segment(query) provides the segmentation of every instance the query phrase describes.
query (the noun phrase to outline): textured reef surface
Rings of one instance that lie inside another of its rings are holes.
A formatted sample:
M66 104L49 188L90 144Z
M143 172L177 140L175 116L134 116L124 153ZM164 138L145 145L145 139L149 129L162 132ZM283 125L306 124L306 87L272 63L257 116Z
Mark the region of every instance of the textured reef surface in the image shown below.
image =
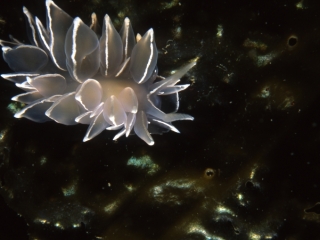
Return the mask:
M105 131L87 143L81 142L87 126L65 126L51 122L39 124L23 119L16 119L11 116L23 107L9 99L22 92L7 81L0 79L0 208L0 239L196 239L319 239L320 210L319 199L320 165L319 161L320 119L318 112L320 100L320 51L319 4L311 1L221 1L217 3L206 1L118 1L80 0L68 1L56 0L55 3L73 17L79 16L84 22L89 23L91 13L95 11L101 23L104 14L108 13L118 31L125 17L129 17L136 32L144 33L152 27L155 32L159 55L158 66L163 76L168 76L189 59L200 57L197 66L180 81L191 86L180 97L180 110L195 117L193 123L177 122L176 126L183 134L169 133L162 135L152 135L156 143L152 148L134 138L112 140L114 134ZM14 0L0 2L0 39L7 39L9 34L18 39L26 41L25 24L21 10L24 5L44 22L45 16L44 1ZM0 73L10 73L9 67L1 59Z

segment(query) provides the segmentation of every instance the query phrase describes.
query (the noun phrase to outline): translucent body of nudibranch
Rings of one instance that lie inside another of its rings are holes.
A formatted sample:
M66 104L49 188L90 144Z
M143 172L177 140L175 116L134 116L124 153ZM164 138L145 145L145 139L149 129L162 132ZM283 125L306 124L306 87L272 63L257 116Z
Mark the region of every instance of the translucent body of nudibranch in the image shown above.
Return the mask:
M148 30L142 37L138 34L135 38L129 19L126 18L119 34L115 29L108 15L104 17L101 37L97 31L98 25L96 15L92 13L92 24L88 26L78 17L73 19L50 0L46 0L47 16L47 28L24 7L23 11L27 21L27 32L31 45L26 45L14 39L10 42L0 40L2 46L3 58L15 73L0 75L4 78L13 82L26 92L11 98L27 105L14 116L17 118L24 117L37 122L43 122L51 120L67 125L73 125L79 123L89 125L88 129L83 141L87 141L95 137L104 130L120 130L115 136L114 141L123 135L129 136L132 131L149 145L155 144L150 133L162 133L170 130L179 132L171 123L178 120L193 120L193 117L186 114L177 113L179 106L179 99L178 92L186 89L189 85L176 85L184 74L195 65L197 61L192 61L169 77L159 80L157 73L157 63L158 53L155 42L153 29ZM173 106L172 112L168 113L163 112L161 106L163 98L170 101Z

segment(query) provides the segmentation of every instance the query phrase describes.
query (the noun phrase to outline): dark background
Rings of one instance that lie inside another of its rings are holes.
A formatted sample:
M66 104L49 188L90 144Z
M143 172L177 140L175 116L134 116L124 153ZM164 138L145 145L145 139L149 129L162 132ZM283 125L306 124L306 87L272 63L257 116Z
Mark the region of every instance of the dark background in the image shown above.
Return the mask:
M120 29L124 16L130 17L135 32L142 34L150 28L154 29L159 55L158 63L159 74L165 76L192 58L199 57L198 64L182 79L182 83L191 83L190 87L180 94L180 112L187 113L195 117L194 122L186 121L174 123L182 134L170 133L154 136L155 145L150 147L135 136L112 141L115 132L105 131L89 142L81 143L87 126L65 126L51 122L40 124L24 119L15 119L7 107L11 102L11 97L22 92L13 84L1 78L0 85L0 166L1 190L0 239L241 239L320 239L319 229L320 213L319 201L320 157L319 107L320 99L320 4L316 1L281 1L131 1L64 1L58 0L54 2L73 17L79 16L84 22L89 23L91 12L95 11L101 23L104 14L108 12L116 28ZM27 42L22 5L45 23L44 1L0 0L0 38L7 41L9 33L21 41ZM142 167L127 164L130 157L153 160ZM1 59L0 73L12 72ZM75 186L75 192L67 197L62 193L71 186ZM222 36L216 35L219 24L223 30Z

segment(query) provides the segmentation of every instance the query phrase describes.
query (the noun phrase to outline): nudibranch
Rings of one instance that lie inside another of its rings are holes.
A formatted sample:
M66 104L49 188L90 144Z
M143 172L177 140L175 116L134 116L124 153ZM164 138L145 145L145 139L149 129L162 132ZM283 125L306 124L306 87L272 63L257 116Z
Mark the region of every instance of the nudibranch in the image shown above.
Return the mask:
M129 19L125 18L123 25L118 34L108 15L104 16L102 32L99 31L99 26L96 15L92 14L90 26L84 24L79 17L72 18L51 0L46 0L47 22L46 27L23 6L23 10L27 23L27 33L31 45L25 44L13 38L11 42L0 40L4 60L15 73L1 74L2 78L14 82L16 86L26 92L13 97L12 100L24 103L25 107L14 115L17 118L26 118L36 122L44 122L52 120L65 125L88 124L89 126L83 141L87 141L93 138L105 130L121 130L115 135L114 141L124 134L128 137L133 128L134 133L148 144L153 145L154 141L151 135L168 131L180 132L171 123L178 120L193 120L192 116L185 114L177 113L179 106L179 92L187 88L190 84L176 85L182 76L196 64L196 60L192 61L178 70L170 76L165 78L158 76L157 61L158 55L153 29L149 29L143 36L139 35L135 36ZM168 113L164 113L163 102L171 104L172 110Z

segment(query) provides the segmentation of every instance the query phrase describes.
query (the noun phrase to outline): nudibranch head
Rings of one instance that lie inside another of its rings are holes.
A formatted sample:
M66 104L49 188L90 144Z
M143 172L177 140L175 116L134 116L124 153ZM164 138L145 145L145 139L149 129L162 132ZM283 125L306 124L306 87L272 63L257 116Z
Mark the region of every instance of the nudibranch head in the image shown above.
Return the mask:
M194 120L187 114L176 113L179 107L179 99L178 92L186 89L189 85L176 85L184 74L196 64L195 59L167 78L160 78L157 73L157 63L158 53L154 37L153 29L148 30L142 37L138 34L135 38L130 21L127 17L119 33L115 29L108 15L104 17L101 37L98 30L98 23L96 15L92 13L92 24L88 26L78 17L73 19L50 0L46 0L47 16L47 27L45 28L39 19L34 17L24 6L23 10L27 21L27 31L30 45L24 44L15 39L10 42L0 40L2 46L3 58L15 73L0 75L4 78L13 82L25 92L11 99L26 104L24 108L15 114L16 118L24 117L36 122L43 122L51 120L67 125L73 125L79 123L89 125L88 129L83 141L87 141L93 138L105 130L121 130L115 135L114 140L123 135L128 136L133 128L136 135L150 145L155 144L150 133L160 133L171 130L179 132L171 123L178 120ZM171 113L162 112L162 101L165 97L174 105Z

